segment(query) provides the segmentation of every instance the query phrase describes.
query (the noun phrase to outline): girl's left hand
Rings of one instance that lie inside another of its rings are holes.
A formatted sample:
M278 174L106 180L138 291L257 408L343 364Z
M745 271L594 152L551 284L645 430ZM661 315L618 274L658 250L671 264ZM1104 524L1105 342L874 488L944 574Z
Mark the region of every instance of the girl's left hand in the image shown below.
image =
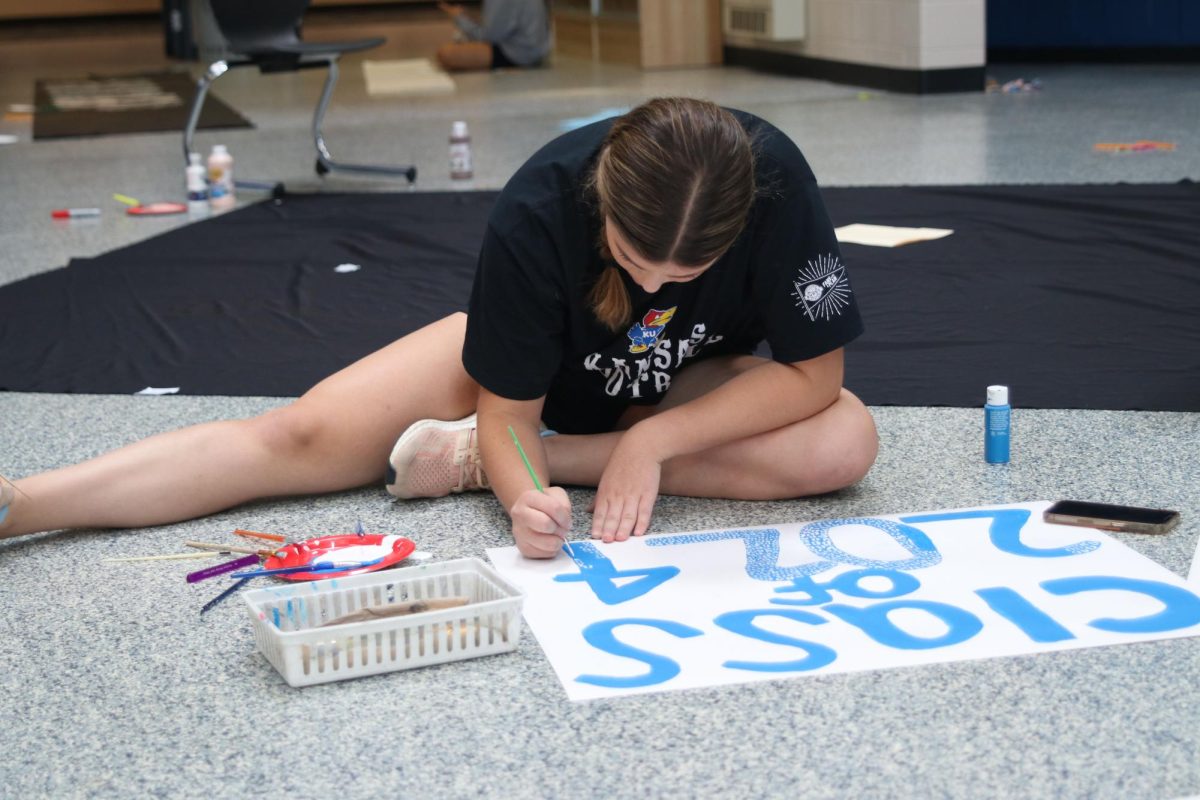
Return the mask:
M630 535L642 536L648 528L658 493L661 476L661 463L651 455L638 449L633 436L625 435L614 450L600 481L592 508L593 516L591 536L606 542L626 540Z

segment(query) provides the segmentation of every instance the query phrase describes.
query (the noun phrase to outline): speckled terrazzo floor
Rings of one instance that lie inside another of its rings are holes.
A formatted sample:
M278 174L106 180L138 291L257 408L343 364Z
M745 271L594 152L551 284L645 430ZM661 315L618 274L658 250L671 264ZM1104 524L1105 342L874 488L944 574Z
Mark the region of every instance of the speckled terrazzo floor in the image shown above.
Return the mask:
M213 539L238 524L295 534L365 525L411 535L438 559L480 554L507 541L503 513L486 494L397 505L379 488L313 498L266 501L202 520L147 530L49 534L0 542L0 797L737 797L1170 798L1200 793L1200 702L1190 684L1200 673L1200 641L1193 639L568 704L535 640L526 631L515 654L299 690L290 689L256 651L241 602L227 602L201 620L196 611L215 589L183 583L195 563L102 564L99 557L173 552L184 539ZM1168 181L1200 177L1200 66L1004 66L995 77L1042 77L1040 94L915 97L890 94L727 68L650 73L564 61L547 71L462 77L455 95L401 101L368 97L353 61L347 63L326 131L336 155L417 162L423 189L445 188L445 136L452 119L467 118L475 136L478 188L495 188L564 121L667 92L700 94L765 115L797 138L824 184ZM678 531L1075 496L1178 507L1185 523L1170 536L1119 538L1172 571L1185 575L1200 534L1196 481L1200 471L1200 414L1016 410L1013 461L1006 467L985 466L980 453L981 412L975 409L879 408L882 455L866 481L840 494L777 504L662 498L656 529ZM181 223L179 219L133 220L111 213L88 225L51 226L44 210L64 205L108 205L112 191L162 199L178 192L178 135L161 134L31 143L27 123L6 121L0 127L22 141L0 147L0 281L10 281L135 241ZM157 431L204 420L253 415L285 401L271 398L72 396L0 394L0 470L18 477L82 459ZM267 175L316 190L306 125L320 76L229 74L214 91L256 123L258 129L199 135L200 145L227 142L245 175ZM116 72L164 66L153 24L80 38L0 39L0 104L30 102L33 78L70 73L63 54L71 52L76 69ZM426 56L447 29L435 15L325 17L309 34L338 36L382 28L392 41L373 58ZM1175 140L1176 152L1112 158L1091 152L1093 141ZM342 177L327 181L330 189L388 190L389 185Z

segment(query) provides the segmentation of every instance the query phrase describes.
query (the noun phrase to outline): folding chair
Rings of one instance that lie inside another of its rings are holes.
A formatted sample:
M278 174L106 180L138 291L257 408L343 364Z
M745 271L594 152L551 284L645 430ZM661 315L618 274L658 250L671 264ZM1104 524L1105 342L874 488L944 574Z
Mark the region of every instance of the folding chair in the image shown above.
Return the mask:
M382 37L342 42L310 42L302 40L299 31L309 0L208 0L219 31L227 44L232 57L213 62L199 80L184 133L184 160L186 165L204 100L212 83L231 68L256 65L263 74L324 67L329 70L313 117L312 133L317 153L316 172L322 176L334 170L406 177L411 184L417 178L415 165L390 166L342 163L333 159L324 141L322 124L338 75L338 59L342 54L370 49L386 42Z

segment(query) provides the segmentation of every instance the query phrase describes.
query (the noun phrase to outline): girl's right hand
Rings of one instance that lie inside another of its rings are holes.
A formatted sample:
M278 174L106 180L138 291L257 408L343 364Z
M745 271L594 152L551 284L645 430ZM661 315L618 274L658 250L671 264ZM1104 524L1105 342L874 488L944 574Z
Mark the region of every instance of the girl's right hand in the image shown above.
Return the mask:
M548 486L543 493L533 489L523 492L509 511L512 522L512 531L517 548L522 555L529 558L552 558L556 556L570 531L572 518L570 501L565 490L560 487Z

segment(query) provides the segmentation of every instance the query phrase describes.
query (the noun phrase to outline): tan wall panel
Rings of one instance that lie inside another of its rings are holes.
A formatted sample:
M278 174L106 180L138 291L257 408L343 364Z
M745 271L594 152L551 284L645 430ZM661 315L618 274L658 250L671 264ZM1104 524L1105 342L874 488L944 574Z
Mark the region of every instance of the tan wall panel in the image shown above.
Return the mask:
M590 18L571 14L556 14L553 18L555 47L556 55L575 58L590 59L594 58L593 45L593 24Z
M110 15L160 13L162 8L161 0L0 0L0 20L65 17L110 16ZM313 6L376 3L398 3L415 2L419 0L313 0ZM246 0L246 2L269 2L269 0Z
M624 63L640 65L642 50L639 25L636 20L618 19L606 19L600 16L596 22L597 26L599 59L603 62L612 63Z
M157 13L161 11L161 3L157 0L0 0L0 19L22 19L66 16L95 16L123 14Z
M720 0L641 0L639 12L642 47L641 63L644 68L693 66L720 64L722 59Z

